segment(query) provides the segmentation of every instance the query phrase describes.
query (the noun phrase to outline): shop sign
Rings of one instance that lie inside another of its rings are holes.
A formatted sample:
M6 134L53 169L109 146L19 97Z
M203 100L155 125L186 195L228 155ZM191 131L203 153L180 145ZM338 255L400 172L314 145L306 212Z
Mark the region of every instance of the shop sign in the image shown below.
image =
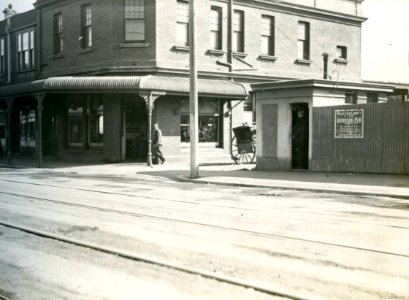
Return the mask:
M342 109L340 110L335 110L335 138L364 138L364 109Z

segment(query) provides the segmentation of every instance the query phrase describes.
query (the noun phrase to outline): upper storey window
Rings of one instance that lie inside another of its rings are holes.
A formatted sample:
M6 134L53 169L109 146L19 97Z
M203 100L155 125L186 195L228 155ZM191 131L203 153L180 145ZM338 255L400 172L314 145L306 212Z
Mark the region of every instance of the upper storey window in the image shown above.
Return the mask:
M182 46L188 46L189 44L189 37L188 39L189 33L189 9L188 2L184 1L178 0L177 5L176 32L177 43Z
M310 28L309 23L300 21L298 24L298 59L309 60L310 58Z
M81 37L81 47L82 49L91 48L92 46L92 14L91 5L85 5L81 7L81 32L82 36Z
M244 12L239 10L234 10L233 21L233 45L232 50L235 52L244 52Z
M5 55L5 40L4 38L0 38L0 75L3 74L5 74L6 70L6 63L5 65L6 60Z
M58 13L54 15L54 54L58 54L62 53L63 49L63 21L62 14L60 13Z
M211 48L217 50L221 50L222 48L222 9L219 7L211 6L210 24L211 44Z
M338 59L342 59L346 60L347 58L347 47L343 46L337 46L337 57Z
M144 4L144 0L125 0L124 5L125 30L125 41L145 41L145 26L144 17L145 13Z
M18 63L18 70L21 71L32 69L34 68L35 57L34 48L34 29L28 30L17 34L17 45L18 49L17 53Z
M270 16L263 15L262 18L261 39L261 52L266 55L273 56L275 55L274 34L274 17Z

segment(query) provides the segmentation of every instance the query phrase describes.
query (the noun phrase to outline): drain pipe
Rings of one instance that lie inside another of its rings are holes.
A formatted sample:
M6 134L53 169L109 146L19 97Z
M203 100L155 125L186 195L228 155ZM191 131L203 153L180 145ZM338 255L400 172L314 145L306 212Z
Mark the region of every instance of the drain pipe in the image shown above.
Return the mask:
M228 26L228 51L227 60L229 67L229 71L232 72L233 72L233 21L234 13L233 4L233 0L230 0L229 3L229 7Z
M322 56L323 56L324 70L323 78L326 79L328 79L328 57L329 57L328 53L323 53Z

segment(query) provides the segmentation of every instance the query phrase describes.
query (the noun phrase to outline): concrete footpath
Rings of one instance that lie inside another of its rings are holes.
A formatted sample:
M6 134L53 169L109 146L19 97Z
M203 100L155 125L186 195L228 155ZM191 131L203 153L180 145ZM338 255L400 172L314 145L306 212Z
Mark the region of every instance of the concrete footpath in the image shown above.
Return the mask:
M199 179L190 179L190 168L188 164L168 164L150 167L143 163L125 163L111 164L81 165L56 161L45 161L44 169L37 169L35 161L15 160L13 164L13 170L20 172L55 172L86 175L100 175L118 177L135 177L145 175L157 177L163 177L173 180L212 184L238 186L296 190L333 193L352 195L375 196L382 196L409 199L409 175L371 174L341 173L326 173L306 171L263 171L255 170L255 164L238 165L232 164L204 165L199 167ZM0 161L0 173L12 170L4 161Z

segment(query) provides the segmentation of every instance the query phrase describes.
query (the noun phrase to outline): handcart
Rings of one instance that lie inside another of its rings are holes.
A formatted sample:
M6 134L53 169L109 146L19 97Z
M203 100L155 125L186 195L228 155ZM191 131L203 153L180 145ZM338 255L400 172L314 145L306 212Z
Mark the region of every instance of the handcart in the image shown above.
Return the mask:
M255 136L256 138L255 131L249 125L243 125L233 128L234 136L232 139L231 148L231 156L233 160L234 160L236 164L243 163L252 163L254 160L256 152L256 141Z

